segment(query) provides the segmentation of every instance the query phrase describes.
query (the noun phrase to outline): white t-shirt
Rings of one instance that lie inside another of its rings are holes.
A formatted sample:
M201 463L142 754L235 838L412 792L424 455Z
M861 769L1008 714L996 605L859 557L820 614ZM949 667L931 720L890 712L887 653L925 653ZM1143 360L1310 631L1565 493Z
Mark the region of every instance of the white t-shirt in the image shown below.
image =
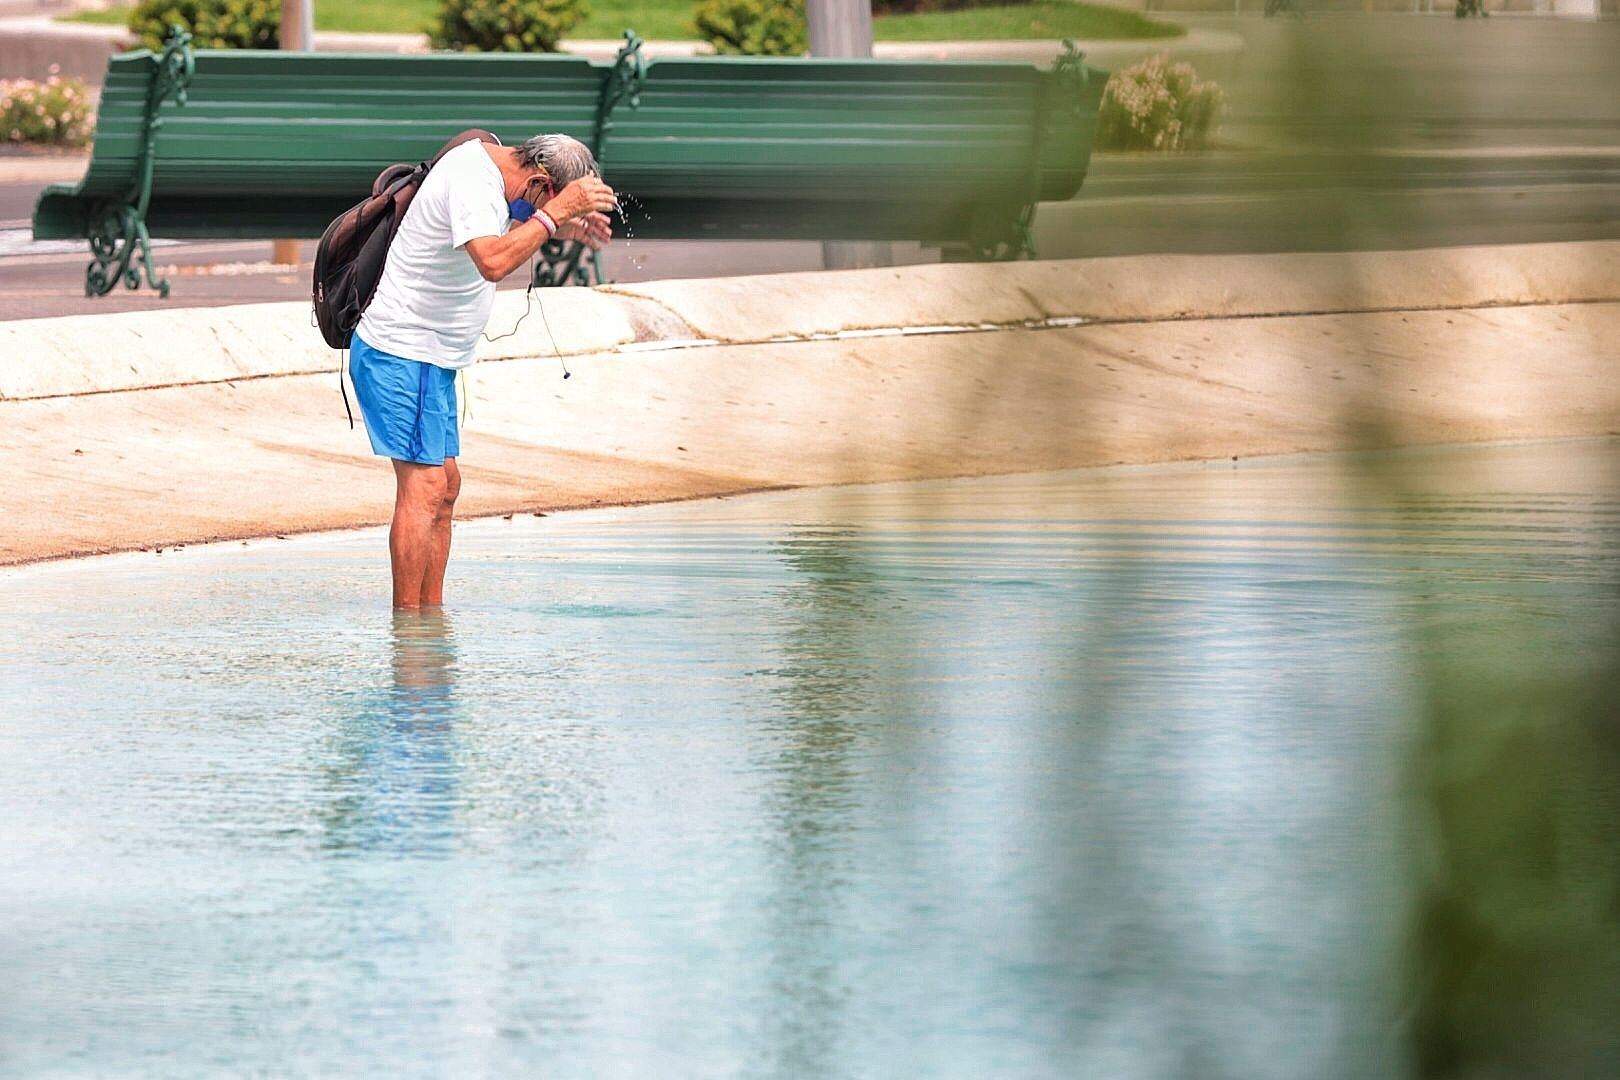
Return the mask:
M411 203L391 243L377 291L357 327L358 334L378 350L445 368L458 369L473 364L475 344L491 314L497 285L483 278L463 246L473 238L502 235L511 224L501 173L480 142L472 140L451 150L432 167Z

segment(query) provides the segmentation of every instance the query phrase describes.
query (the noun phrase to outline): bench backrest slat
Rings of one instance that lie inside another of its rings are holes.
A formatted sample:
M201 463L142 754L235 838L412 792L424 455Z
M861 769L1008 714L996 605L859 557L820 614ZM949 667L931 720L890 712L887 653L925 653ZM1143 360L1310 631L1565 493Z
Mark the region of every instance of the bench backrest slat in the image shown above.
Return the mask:
M644 202L654 217L633 223L641 236L776 235L911 237L928 241L961 240L966 220L1012 219L1034 197L1068 197L1086 171L1095 100L1055 111L1047 99L1053 76L1028 64L864 61L697 57L649 62L637 107L617 108L602 155L610 181ZM185 106L164 105L155 144L150 224L154 235L310 235L365 192L378 170L393 162L423 160L459 129L485 127L511 143L539 131L562 131L589 142L608 65L563 55L415 55L199 51ZM72 229L86 202L127 189L140 158L147 93L157 64L144 52L112 58L105 83L92 163L78 189L52 189L36 214L36 234Z

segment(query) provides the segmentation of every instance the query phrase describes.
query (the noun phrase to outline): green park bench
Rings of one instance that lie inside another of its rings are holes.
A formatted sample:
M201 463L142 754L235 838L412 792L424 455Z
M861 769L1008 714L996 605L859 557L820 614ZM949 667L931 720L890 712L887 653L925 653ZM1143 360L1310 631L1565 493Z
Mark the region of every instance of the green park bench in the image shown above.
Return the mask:
M644 62L633 33L610 64L559 54L362 55L192 49L178 31L159 55L142 49L109 60L91 163L79 184L50 186L40 195L33 220L36 239L88 239L87 291L94 296L144 280L167 295L152 266L148 239L317 238L333 218L365 195L377 173L391 163L425 160L456 131L484 127L511 143L543 130L565 132L591 145L626 204L626 224L637 239L909 240L940 247L951 258L1005 259L1034 253L1028 226L1037 201L1072 198L1085 176L1104 76L1070 48L1046 71L1028 63L910 62L784 58L677 58ZM549 245L535 279L544 285L601 278L578 245Z

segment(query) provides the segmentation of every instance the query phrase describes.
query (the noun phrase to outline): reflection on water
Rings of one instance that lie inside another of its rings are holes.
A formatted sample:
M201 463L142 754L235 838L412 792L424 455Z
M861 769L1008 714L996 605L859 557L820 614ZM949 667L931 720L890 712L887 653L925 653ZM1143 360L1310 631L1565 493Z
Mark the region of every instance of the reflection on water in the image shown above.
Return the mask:
M327 845L333 849L374 849L447 854L454 839L454 811L457 799L455 667L455 645L449 617L440 610L394 613L391 630L392 678L333 730L329 779L332 791L327 811Z
M1373 482L1347 458L840 489L466 527L449 613L388 616L384 551L376 534L104 560L6 573L0 639L9 708L0 719L0 1053L8 1075L277 1074L1290 1077L1550 1075L1614 1071L1620 835L1612 657L1618 611L1616 441L1397 454L1408 483Z
M763 805L776 835L769 869L774 879L768 906L773 991L782 1005L770 1013L766 1058L756 1064L763 1073L786 1076L836 1075L842 1028L855 1019L848 1014L853 991L839 966L836 928L848 917L844 894L855 871L848 834L862 781L857 760L870 740L887 687L872 654L892 648L884 633L883 611L892 593L864 558L858 526L789 527L786 538L773 545L775 554L794 574L778 591L777 601L791 616L782 639L780 666L773 671L781 705L767 721L775 738L760 766L769 776L771 789Z

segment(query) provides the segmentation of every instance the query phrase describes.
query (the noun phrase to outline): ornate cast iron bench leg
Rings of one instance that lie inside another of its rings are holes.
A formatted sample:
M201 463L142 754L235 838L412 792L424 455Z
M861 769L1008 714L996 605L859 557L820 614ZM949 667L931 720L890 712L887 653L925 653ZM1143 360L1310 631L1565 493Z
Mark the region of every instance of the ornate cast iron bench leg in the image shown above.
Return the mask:
M155 139L163 123L158 113L165 100L184 106L195 67L190 34L175 26L168 37L148 92L140 151L133 181L122 198L101 203L92 210L89 225L89 240L93 257L86 274L86 295L103 296L123 282L129 289L139 288L142 278L163 297L168 297L170 283L157 277L150 250L150 239L145 219L151 195ZM138 251L139 263L131 266Z

